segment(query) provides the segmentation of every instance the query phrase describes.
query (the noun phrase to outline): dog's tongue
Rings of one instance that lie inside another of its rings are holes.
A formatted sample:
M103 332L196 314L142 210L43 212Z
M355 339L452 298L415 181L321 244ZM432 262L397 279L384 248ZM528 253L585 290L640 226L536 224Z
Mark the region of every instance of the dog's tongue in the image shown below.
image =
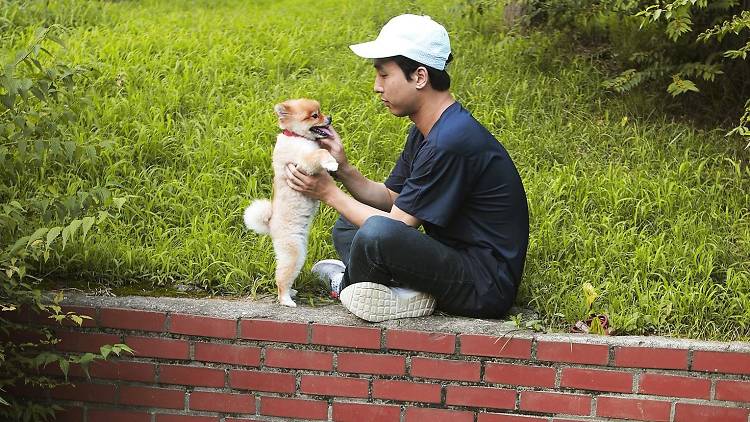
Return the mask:
M318 127L326 136L327 137L331 138L333 137L333 133L331 129L330 125L326 126L322 126Z

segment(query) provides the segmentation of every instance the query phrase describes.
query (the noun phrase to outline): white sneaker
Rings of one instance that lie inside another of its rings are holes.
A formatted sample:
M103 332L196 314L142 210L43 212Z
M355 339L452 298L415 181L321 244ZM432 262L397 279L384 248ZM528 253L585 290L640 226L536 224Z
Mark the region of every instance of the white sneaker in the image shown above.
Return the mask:
M371 322L378 322L393 319L431 315L435 309L435 299L432 295L425 293L403 288L393 288L380 284L369 282L360 282L348 286L341 291L340 298L343 305L351 312L358 317Z
M317 276L321 280L325 282L330 289L330 293L333 298L339 297L341 281L346 268L342 261L334 259L327 259L316 262L311 269L311 272Z

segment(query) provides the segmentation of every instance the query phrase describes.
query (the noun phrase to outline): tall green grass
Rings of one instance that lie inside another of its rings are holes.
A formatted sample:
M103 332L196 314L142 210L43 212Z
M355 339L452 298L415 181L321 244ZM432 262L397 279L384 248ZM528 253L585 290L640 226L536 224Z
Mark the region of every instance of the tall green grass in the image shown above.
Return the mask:
M77 140L113 141L100 166L83 177L105 183L128 200L120 217L97 231L93 248L68 247L65 260L38 269L61 280L101 280L111 287L144 283L155 288L187 284L213 294L244 296L274 291L271 239L244 230L241 213L252 198L271 196L270 156L277 131L272 106L283 99L303 96L318 99L343 138L350 160L369 178L384 180L403 144L409 120L392 117L372 93L373 71L369 62L353 55L347 45L372 38L389 17L406 12L428 14L448 27L456 59L450 68L455 96L500 139L511 154L524 180L531 212L531 239L523 283L517 304L537 309L551 328L563 329L586 315L581 284L591 282L601 295L594 307L609 314L617 332L722 339L750 339L750 173L745 152L717 131L706 131L663 117L659 102L644 94L619 99L603 94L599 85L605 77L592 61L562 47L554 34L503 35L499 8L480 17L467 14L467 3L376 1L203 1L144 1L101 3L98 16L71 25L67 50L58 53L67 61L96 67L98 75L88 83L95 100L69 136ZM329 233L337 214L323 207L311 232L308 260L298 283L307 300L322 300L321 291L307 270L313 261L334 256ZM22 34L3 42L4 48L26 42ZM63 179L48 181L60 191L66 190Z

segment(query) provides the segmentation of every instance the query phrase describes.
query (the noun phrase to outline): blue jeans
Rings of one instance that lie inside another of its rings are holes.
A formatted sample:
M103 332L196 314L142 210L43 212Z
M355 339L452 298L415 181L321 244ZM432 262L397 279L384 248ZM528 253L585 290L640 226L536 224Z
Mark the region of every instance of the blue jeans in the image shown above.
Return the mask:
M478 263L470 254L450 247L399 221L381 216L372 216L359 228L340 216L333 227L332 236L335 249L347 268L342 283L342 287L359 282L373 282L393 287L404 287L431 294L436 298L437 309L455 315L488 318L498 318L504 316L512 305L517 290L489 277L478 277L476 269Z

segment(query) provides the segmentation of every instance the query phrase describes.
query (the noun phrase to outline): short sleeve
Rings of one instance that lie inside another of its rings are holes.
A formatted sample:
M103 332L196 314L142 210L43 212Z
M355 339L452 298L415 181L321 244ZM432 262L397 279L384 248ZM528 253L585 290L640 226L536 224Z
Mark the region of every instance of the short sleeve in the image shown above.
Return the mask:
M409 175L410 167L409 157L406 149L404 149L391 172L389 176L384 183L387 188L392 191L397 193L401 192L405 182Z
M389 176L384 183L389 190L400 193L411 172L413 158L423 140L423 138L414 124L409 129L405 145Z
M407 213L424 221L443 227L447 225L454 213L464 205L463 201L472 188L473 184L472 169L468 158L462 155L436 148L431 145L425 145L419 152L413 163L411 174L406 180L400 193L395 202L397 207Z

